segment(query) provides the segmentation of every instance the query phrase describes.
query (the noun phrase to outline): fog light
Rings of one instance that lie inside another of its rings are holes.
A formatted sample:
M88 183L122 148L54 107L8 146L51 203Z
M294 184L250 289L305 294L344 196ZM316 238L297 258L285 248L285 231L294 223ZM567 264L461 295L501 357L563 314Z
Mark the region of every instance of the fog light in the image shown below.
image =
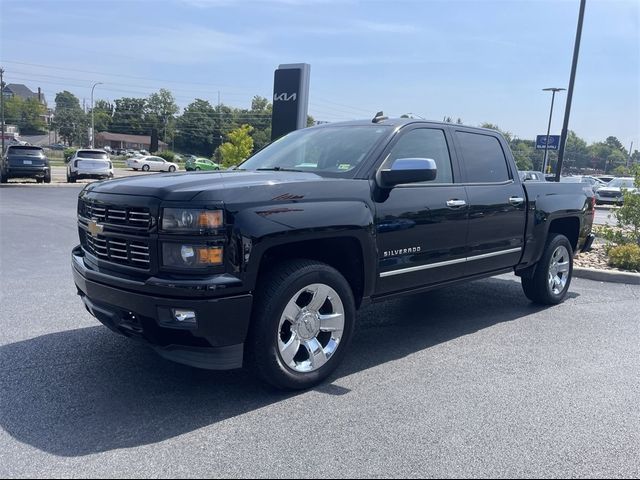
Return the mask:
M196 324L196 315L194 311L179 309L172 309L173 316L176 321L182 323L191 323Z

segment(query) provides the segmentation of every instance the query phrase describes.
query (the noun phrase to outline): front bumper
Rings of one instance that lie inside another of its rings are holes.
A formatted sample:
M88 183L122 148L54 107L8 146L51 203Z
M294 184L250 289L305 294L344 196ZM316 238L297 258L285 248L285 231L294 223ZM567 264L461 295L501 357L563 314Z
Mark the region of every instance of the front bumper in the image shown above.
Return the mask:
M176 296L159 296L131 291L131 282L123 282L123 289L109 286L90 277L92 270L85 265L82 250L78 247L72 252L72 270L77 289L88 311L107 327L120 334L149 344L164 358L195 367L216 370L228 370L242 367L244 344L250 321L252 298L250 294L229 297L207 298L184 298L184 291L178 291ZM196 312L197 324L190 326L174 321L172 313L173 307Z

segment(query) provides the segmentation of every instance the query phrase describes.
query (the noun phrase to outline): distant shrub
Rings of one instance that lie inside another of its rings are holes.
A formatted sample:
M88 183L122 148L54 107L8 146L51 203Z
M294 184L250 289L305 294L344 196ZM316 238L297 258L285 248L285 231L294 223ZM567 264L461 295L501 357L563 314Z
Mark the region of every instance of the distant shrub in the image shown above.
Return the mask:
M636 244L626 244L612 247L608 249L609 263L610 266L622 269L640 271L640 246Z
M68 163L71 158L75 153L77 150L76 148L70 147L68 148L66 148L63 153L65 163Z
M175 161L175 152L169 150L165 150L165 151L158 153L157 156L158 156L166 160L166 161L173 162Z

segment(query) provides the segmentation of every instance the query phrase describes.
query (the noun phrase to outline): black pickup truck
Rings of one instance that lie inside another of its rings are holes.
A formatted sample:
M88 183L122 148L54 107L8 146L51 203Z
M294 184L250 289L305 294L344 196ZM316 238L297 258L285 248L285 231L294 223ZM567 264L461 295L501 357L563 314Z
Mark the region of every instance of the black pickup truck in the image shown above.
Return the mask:
M509 146L498 132L455 125L377 117L374 121L330 124L293 132L260 151L238 167L228 171L163 174L93 183L80 192L77 211L80 242L71 255L76 288L89 312L114 331L148 343L163 357L192 366L211 369L234 369L248 363L265 381L283 389L309 388L326 378L342 360L353 334L357 308L368 303L509 272L520 275L525 295L535 302L550 305L562 302L570 286L574 253L590 248L595 201L592 192L580 185L549 182L521 183Z

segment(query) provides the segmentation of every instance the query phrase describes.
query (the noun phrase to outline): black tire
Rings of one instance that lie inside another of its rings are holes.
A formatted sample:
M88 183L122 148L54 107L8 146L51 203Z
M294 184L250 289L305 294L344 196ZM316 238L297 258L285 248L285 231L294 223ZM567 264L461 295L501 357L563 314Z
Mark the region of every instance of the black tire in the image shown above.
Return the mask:
M550 234L541 258L536 266L535 273L531 278L522 277L522 286L525 294L532 302L544 305L555 305L561 303L565 298L571 284L573 268L573 248L566 236L559 234ZM566 275L566 282L563 287L556 292L551 286L549 277L552 266L552 257L562 246L568 252L569 272L563 273L562 279L565 279L564 275Z
M257 373L262 380L279 389L288 390L301 390L313 387L325 380L340 364L347 350L354 331L356 310L354 297L350 285L340 273L330 266L320 262L300 259L288 261L261 276L260 281L262 288L258 290L253 309L252 322L246 345L247 366ZM286 306L295 296L297 291L316 283L321 283L329 286L338 294L344 308L344 330L338 348L324 365L312 372L300 373L287 366L281 356L278 346L278 339L281 317Z
M3 183L8 183L8 178L6 174L2 172L0 172L0 183L5 184Z
M71 175L67 175L67 183L76 183L76 178L72 173Z
M200 167L196 167L195 169L196 171L200 171L202 169Z
M176 171L176 168L173 166L170 166L168 170L171 174L172 173Z
M134 171L138 171L138 168L133 168Z
M47 184L51 183L51 173L49 170L45 175L43 179L43 182Z
M143 171L148 172L150 169L149 165L143 165L142 169Z

